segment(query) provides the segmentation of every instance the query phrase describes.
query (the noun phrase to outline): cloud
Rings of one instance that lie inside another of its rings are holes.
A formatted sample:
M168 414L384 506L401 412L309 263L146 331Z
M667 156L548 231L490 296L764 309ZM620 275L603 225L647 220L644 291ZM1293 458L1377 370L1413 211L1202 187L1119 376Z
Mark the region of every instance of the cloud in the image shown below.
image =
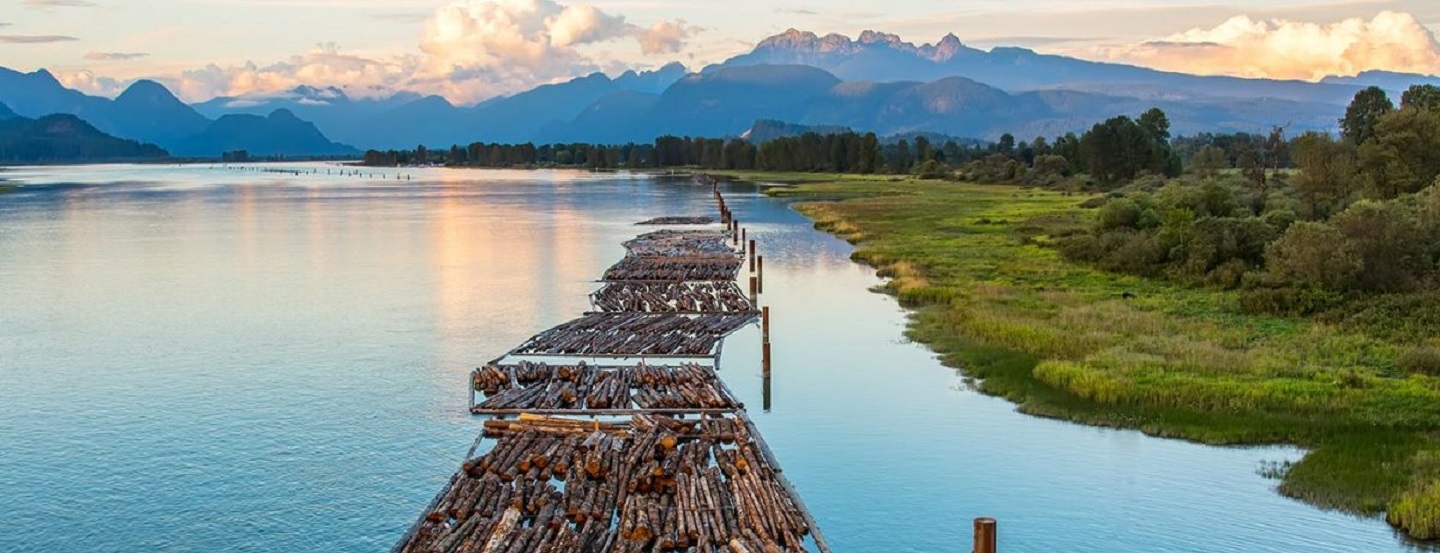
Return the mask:
M87 0L25 0L24 3L28 6L35 8L70 7L92 7L97 5Z
M1210 29L1196 28L1158 40L1129 45L1095 47L1073 53L1086 57L1137 64L1160 69L1201 74L1220 74L1246 77L1315 80L1331 75L1352 75L1371 69L1431 74L1440 73L1440 45L1433 33L1408 13L1385 11L1368 20L1353 17L1330 25L1281 19L1257 20L1238 15Z
M1091 43L1108 39L1101 37L1044 36L1030 36L1019 35L1015 36L1002 36L969 38L966 42L973 45L1022 46L1042 46L1081 43Z
M182 72L178 77L158 78L180 97L188 101L198 101L220 96L266 95L286 91L302 85L343 87L351 96L364 97L379 95L405 87L418 66L412 55L385 61L342 53L335 44L319 44L305 54L294 56L282 62L260 65L252 62L228 66L214 64Z
M626 35L632 27L625 22L625 17L606 14L593 6L581 4L564 7L559 14L546 20L552 46L566 47L608 40Z
M679 19L641 26L587 3L566 4L556 0L455 0L438 8L425 19L415 53L378 58L345 53L333 44L321 44L304 54L269 63L216 64L156 78L186 101L202 101L219 96L254 97L279 94L302 85L340 87L353 97L385 96L401 89L444 96L455 103L470 103L499 95L512 93L614 67L610 46L621 43L648 56L678 52L701 29Z
M563 5L554 0L462 0L438 9L426 23L420 42L422 69L416 77L417 84L461 102L469 102L500 94L513 92L599 70L602 64L582 53L581 47L605 42L636 39L644 55L677 51L697 28L685 26L684 21L660 22L647 29L631 24L622 16L608 13L588 4Z
M89 52L83 57L87 60L96 61L125 61L148 57L149 53L101 52Z
M67 87L105 96L114 96L120 94L130 84L112 78L98 76L88 71L54 71L53 73L57 80Z
M672 21L659 21L655 23L648 29L638 34L643 54L649 55L679 52L685 45L686 41L695 33L702 29L697 26L688 26L683 18Z
M11 44L36 44L51 43L75 41L79 39L70 36L54 35L0 35L0 43Z

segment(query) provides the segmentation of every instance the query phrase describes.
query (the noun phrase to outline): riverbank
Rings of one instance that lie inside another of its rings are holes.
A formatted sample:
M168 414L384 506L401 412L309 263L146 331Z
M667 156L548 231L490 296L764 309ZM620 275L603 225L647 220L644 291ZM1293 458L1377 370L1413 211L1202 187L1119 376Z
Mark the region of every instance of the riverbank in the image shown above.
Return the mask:
M1396 372L1394 360L1403 347L1356 328L1343 329L1310 320L1247 315L1238 310L1236 294L1098 271L1063 259L1048 243L1054 237L1081 229L1093 214L1080 206L1088 197L1014 187L913 180L882 176L738 175L734 177L796 184L769 190L770 195L798 200L797 208L823 229L858 245L854 257L891 278L886 289L914 312L907 334L941 354L945 363L977 378L979 390L1017 402L1021 412L1095 425L1139 429L1149 434L1221 445L1289 443L1310 448L1312 452L1294 466L1274 467L1281 493L1323 507L1370 515L1389 510L1389 520L1420 539L1439 536L1440 446L1430 435L1440 424L1440 379Z

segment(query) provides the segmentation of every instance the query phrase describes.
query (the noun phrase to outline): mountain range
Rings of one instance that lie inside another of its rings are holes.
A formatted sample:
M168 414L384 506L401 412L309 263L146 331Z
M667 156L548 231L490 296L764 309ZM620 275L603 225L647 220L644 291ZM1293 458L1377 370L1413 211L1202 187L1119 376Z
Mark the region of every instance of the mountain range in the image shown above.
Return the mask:
M314 126L299 120L284 110L275 110L270 117L260 118L249 115L229 115L211 120L177 98L163 85L149 80L136 81L114 99L92 96L65 87L50 73L43 69L27 74L0 67L0 101L21 117L40 118L54 114L66 114L76 116L103 133L161 146L174 155L185 157L217 157L227 149L246 149L253 155L326 156L346 156L359 154L357 149L330 141Z
M73 114L52 114L36 119L22 117L0 102L0 163L49 163L78 161L133 160L164 157L169 154L153 144L144 144L107 135Z
M614 78L597 73L468 106L456 105L441 97L402 92L379 98L351 98L344 90L319 83L276 94L224 97L187 106L156 81L138 81L112 101L65 88L48 72L23 73L0 69L0 100L25 117L70 113L115 136L156 143L181 156L214 156L226 149L246 149L257 155L353 155L356 147L384 149L489 142L647 142L662 134L723 137L750 134L753 138L797 128L846 128L886 135L925 133L991 139L1008 132L1025 139L1082 130L1109 117L1160 107L1170 115L1175 133L1250 131L1262 133L1279 124L1295 132L1310 130L1333 131L1342 108L1362 87L1376 85L1396 94L1413 83L1440 83L1437 77L1375 71L1311 82L1190 75L1039 53L1021 48L972 49L950 34L933 44L911 44L892 34L867 31L855 39L791 30L760 42L753 50L693 73L677 62L647 72L628 71Z

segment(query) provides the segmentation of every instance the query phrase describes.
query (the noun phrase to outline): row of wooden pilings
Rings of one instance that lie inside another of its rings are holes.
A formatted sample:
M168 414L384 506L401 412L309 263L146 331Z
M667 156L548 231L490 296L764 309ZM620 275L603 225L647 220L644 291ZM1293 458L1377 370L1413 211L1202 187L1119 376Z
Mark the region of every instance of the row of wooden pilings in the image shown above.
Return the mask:
M763 257L757 254L755 240L748 237L748 233L726 204L717 182L714 187L714 195L719 207L722 223L732 235L733 244L737 246L744 245L750 274L749 281L749 296L758 307L759 297L763 292ZM772 374L770 328L770 306L762 306L761 311L763 395L764 411L770 411L772 404ZM981 517L973 520L973 553L997 553L998 524L995 518Z
M285 174L294 176L311 175L319 175L319 169L315 168L296 169L278 168L269 168L256 165L210 165L211 170L217 169L252 172ZM371 179L378 179L389 180L390 176L383 173L366 172L357 169L337 168L326 168L324 175L343 176L350 176ZM413 180L413 175L397 173L393 175L395 180L404 180L409 181Z

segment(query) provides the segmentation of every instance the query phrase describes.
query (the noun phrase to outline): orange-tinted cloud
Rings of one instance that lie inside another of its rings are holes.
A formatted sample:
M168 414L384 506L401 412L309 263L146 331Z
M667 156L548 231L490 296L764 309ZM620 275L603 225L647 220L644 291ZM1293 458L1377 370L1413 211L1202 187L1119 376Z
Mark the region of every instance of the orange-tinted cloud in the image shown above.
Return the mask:
M1372 69L1429 74L1440 73L1440 44L1432 32L1409 14L1387 11L1376 15L1373 19L1351 18L1330 25L1279 19L1261 21L1238 15L1210 29L1197 28L1162 39L1138 44L1083 49L1071 52L1083 57L1128 63L1187 73L1287 79L1316 80L1331 75L1349 76Z

